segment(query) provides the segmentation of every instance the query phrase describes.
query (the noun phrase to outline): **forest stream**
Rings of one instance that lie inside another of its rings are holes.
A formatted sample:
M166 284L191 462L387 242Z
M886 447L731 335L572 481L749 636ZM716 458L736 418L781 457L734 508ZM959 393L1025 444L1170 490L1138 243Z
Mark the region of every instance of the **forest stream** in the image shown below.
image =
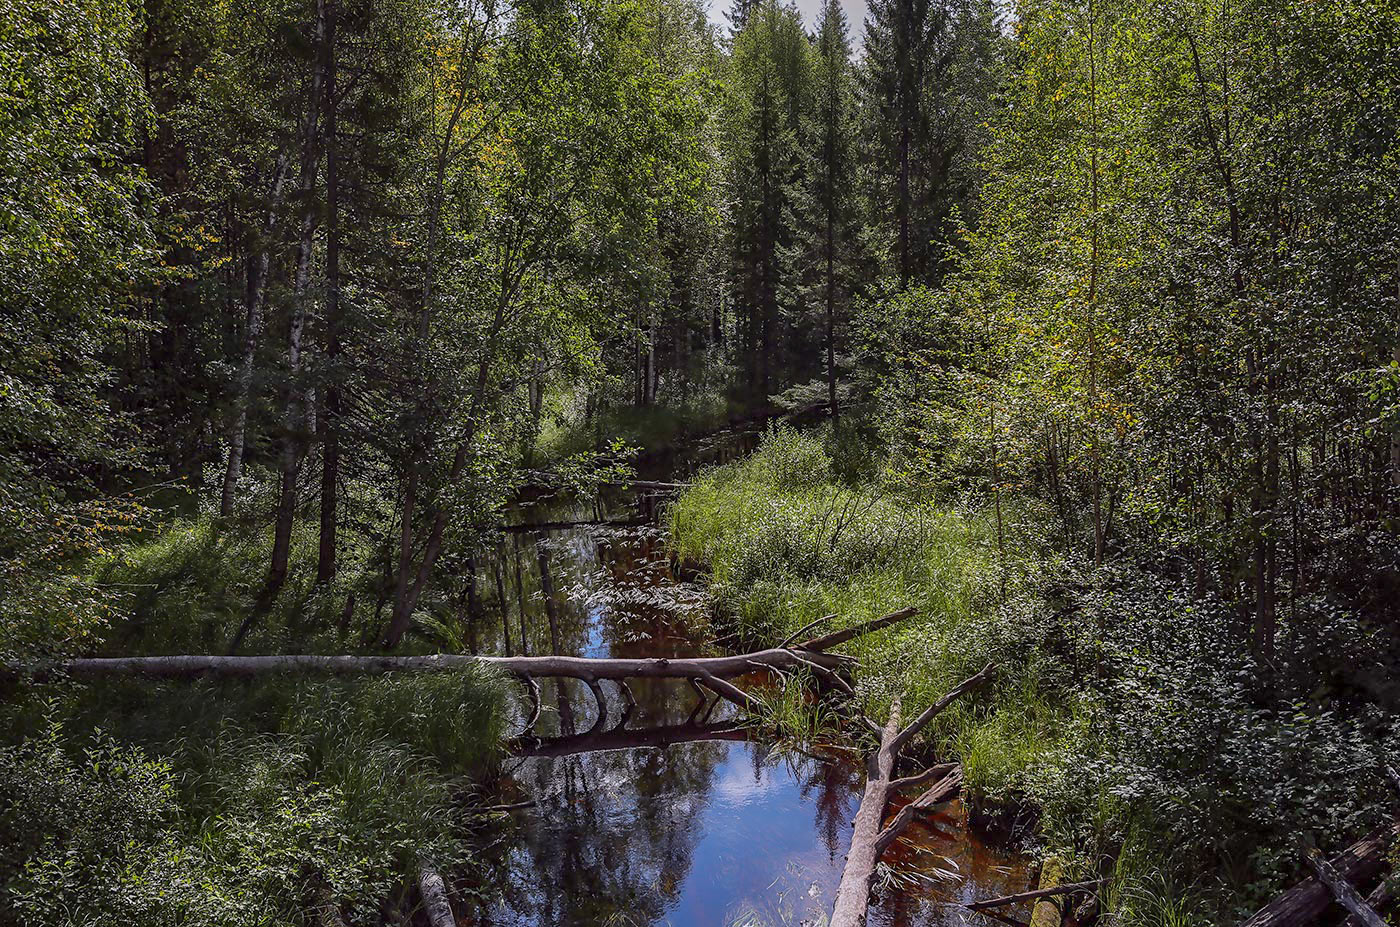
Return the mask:
M600 723L592 694L576 681L545 684L537 737L523 742L502 776L503 801L536 803L513 813L515 833L501 836L497 878L503 890L480 922L493 927L551 927L578 924L739 925L822 924L830 913L864 780L863 766L853 752L814 745L773 749L735 723L733 708L723 701L712 713L683 681L639 680L632 684L638 706L625 718L620 690L605 684L609 716ZM553 652L592 657L668 657L717 654L704 588L677 575L669 554L663 517L664 495L615 495L598 509L572 507L547 496L516 508L517 525L595 520L606 523L508 533L502 555L481 574L505 591L512 645L518 653L523 628L530 654ZM1024 890L1030 877L1028 861L986 842L968 825L966 808L956 801L914 824L888 857L898 881L875 894L871 925L944 925L976 922L958 903ZM499 614L482 650L505 652Z

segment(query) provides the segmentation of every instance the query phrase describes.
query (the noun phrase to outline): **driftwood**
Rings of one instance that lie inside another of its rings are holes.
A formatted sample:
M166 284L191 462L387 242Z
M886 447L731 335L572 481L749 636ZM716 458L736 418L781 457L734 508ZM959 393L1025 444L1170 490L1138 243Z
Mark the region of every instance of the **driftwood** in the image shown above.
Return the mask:
M1334 899L1333 893L1314 875L1304 880L1276 897L1243 923L1241 927L1308 927L1320 918ZM1342 879L1353 885L1362 885L1375 878L1383 867L1387 853L1400 834L1400 825L1391 824L1348 847L1327 862L1331 869Z
M1364 927L1386 927L1385 923L1375 910L1371 908L1353 884L1342 876L1314 849L1307 856L1307 861L1316 878L1325 885L1339 904L1346 909Z
M451 908L444 881L436 869L428 865L423 865L420 870L418 886L425 914L431 927L456 927L456 920Z
M904 729L900 730L900 706L897 698L892 706L889 720L882 730L880 745L867 759L867 783L856 818L850 847L829 927L860 927L866 919L872 877L880 856L919 812L956 797L961 788L961 769L952 766L928 790L898 812L887 826L882 827L886 805L898 788L922 783L934 777L929 772L899 780L893 778L899 750L956 698L986 681L994 667L989 663L982 671L962 683ZM843 631L816 640L843 642ZM884 618L866 624L878 626Z
M1101 885L1099 880L1065 884L971 902L964 906L970 910L979 911L1058 895L1069 894L1082 891L1094 891Z

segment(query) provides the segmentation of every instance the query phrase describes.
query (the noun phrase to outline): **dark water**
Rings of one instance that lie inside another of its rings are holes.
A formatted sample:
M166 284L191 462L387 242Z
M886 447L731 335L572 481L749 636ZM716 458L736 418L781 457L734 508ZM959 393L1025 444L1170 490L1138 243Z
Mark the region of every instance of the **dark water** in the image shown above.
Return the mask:
M503 898L476 921L494 927L561 927L565 925L824 925L839 881L864 778L856 757L827 748L777 752L747 739L726 703L711 709L686 682L641 681L632 684L637 707L626 714L621 691L604 681L607 712L601 720L589 689L579 684L545 684L537 739L521 743L519 757L509 762L501 786L507 798L535 800L535 808L514 813L494 862ZM673 575L662 528L645 525L512 533L489 573L483 604L489 614L495 599L495 629L481 633L483 651L504 652L503 624L510 626L514 652L555 652L593 656L646 657L715 653L703 590ZM957 803L906 830L906 840L885 856L899 883L877 892L870 924L886 926L971 924L979 919L951 903L1026 889L1027 863L985 844L965 826L963 809ZM564 520L597 513L565 511L547 501L521 510L523 522ZM640 509L627 505L606 512L613 519L634 519ZM641 500L640 513L655 512L655 500Z

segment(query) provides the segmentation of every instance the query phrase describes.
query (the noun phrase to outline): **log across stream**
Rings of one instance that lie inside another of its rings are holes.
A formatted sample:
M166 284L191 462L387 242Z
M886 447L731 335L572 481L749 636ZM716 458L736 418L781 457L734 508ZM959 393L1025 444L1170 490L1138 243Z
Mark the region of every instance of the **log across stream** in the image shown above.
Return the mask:
M823 923L830 916L865 782L861 756L816 748L776 754L730 723L739 712L723 701L706 718L701 699L686 681L642 679L630 683L637 703L624 727L616 727L624 707L612 686L604 686L611 717L596 731L595 698L581 682L541 681L543 710L533 740L522 741L502 784L502 801L535 801L535 807L501 816L497 883L504 897L484 912L479 924L516 927L585 924L754 925ZM643 526L568 527L534 533L513 531L506 539L502 582L510 612L482 627L481 651L503 653L502 626L512 629L514 653L520 653L520 606L523 599L528 652L633 659L716 655L702 590L673 576L661 529ZM904 877L896 890L877 892L870 925L990 924L957 904L1028 888L1029 862L986 844L966 827L964 808L955 802L915 821L885 857ZM521 521L570 521L583 514L543 507L520 515ZM489 613L496 600L492 565L485 567L484 605ZM514 586L518 561L524 596ZM749 690L762 684L756 679L739 680Z
M187 656L76 660L42 666L0 667L15 676L65 672L81 678L133 675L166 677L451 672L478 660L518 675L525 691L494 809L462 809L481 818L492 885L454 885L452 871L424 858L417 888L425 918L438 927L463 914L481 926L540 927L593 924L739 925L800 924L941 925L987 922L964 906L977 899L1026 891L1030 873L1027 861L983 843L968 825L957 796L962 772L952 764L895 780L894 760L939 707L974 689L994 671L990 666L902 727L897 699L877 752L867 759L851 748L787 742L778 750L741 722L775 686L774 672L807 670L847 694L851 688L834 672L851 661L836 649L861 633L878 633L915 615L911 608L841 630L818 626L763 650L737 654L715 645L704 590L673 575L662 528L630 521L656 513L646 500L648 487L631 518L601 517L590 527L584 513L528 505L521 519L549 527L505 532L494 557L479 563L464 615L472 655L323 657Z

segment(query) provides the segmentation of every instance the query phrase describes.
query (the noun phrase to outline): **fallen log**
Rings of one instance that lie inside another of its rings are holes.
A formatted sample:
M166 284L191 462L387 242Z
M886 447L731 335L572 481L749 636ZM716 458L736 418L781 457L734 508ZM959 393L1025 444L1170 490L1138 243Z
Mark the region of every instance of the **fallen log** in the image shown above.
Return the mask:
M1385 923L1375 910L1370 907L1357 889L1350 881L1342 877L1315 849L1308 853L1306 859L1316 878L1326 886L1339 905L1347 909L1351 917L1356 919L1364 927L1386 927Z
M969 910L978 911L1044 898L1083 891L1095 891L1101 884L1100 879L1083 882L1062 884L1049 887L976 901L965 905Z
M1383 878L1381 882L1365 897L1365 905L1372 911L1378 913L1389 905L1394 899L1394 891L1391 880ZM1350 914L1342 923L1342 927L1364 927L1363 921L1354 914Z
M755 672L755 664L776 669L795 669L809 660L832 670L843 664L839 656L803 650L770 649L747 654L715 657L675 658L592 658L550 655L538 656L477 656L462 654L435 654L406 656L302 655L235 656L189 655L82 658L33 664L5 664L7 675L40 679L64 674L80 678L135 676L166 679L217 678L247 678L284 674L350 676L392 673L432 673L459 672L479 665L531 677L624 680L634 678L696 679L703 683L706 677L731 678Z
M693 679L706 686L711 678L721 680L747 675L760 668L793 669L814 664L825 670L837 670L849 661L849 657L825 652L849 640L912 617L918 610L910 608L796 645L727 656L672 658L593 658L556 655L528 656L483 656L441 653L422 655L330 655L308 654L250 656L186 655L78 658L30 663L0 663L0 674L22 678L43 679L59 675L87 678L134 676L168 679L212 678L245 678L282 674L349 676L391 673L436 673L462 671L475 666L490 667L527 677L575 678L583 680L650 678Z
M1242 923L1241 927L1308 927L1322 916L1334 899L1332 893L1315 875L1283 892ZM1364 884L1375 878L1384 866L1387 853L1400 835L1400 825L1391 824L1376 831L1350 846L1327 862L1339 877L1354 885Z
M1059 903L1053 895L1046 895L1034 901L1029 920L1029 927L1062 927L1064 920L1064 913ZM1039 888L1043 890L1055 888L1061 884L1064 868L1063 861L1056 857L1050 857L1043 862L1040 868Z
M990 663L982 671L965 681L904 729L900 730L900 704L897 698L892 705L889 719L881 732L880 746L867 758L867 784L855 819L852 839L829 927L859 927L864 924L868 908L871 881L880 856L919 812L956 797L961 788L961 769L954 767L936 784L899 812L887 826L881 828L887 803L899 783L905 785L926 780L927 773L899 780L892 779L900 747L905 745L943 709L955 699L986 681L994 668ZM850 639L837 632L816 640L843 642ZM884 627L883 623L901 612L857 627Z
M914 616L918 609L908 608L796 645L726 656L671 658L592 658L555 655L531 656L483 656L459 654L393 655L323 655L307 654L251 656L182 655L82 658L44 662L0 664L0 678L41 679L62 675L85 679L129 676L161 679L248 678L284 674L346 676L409 673L459 672L480 665L516 675L527 684L533 710L527 730L531 729L541 710L535 678L578 679L588 685L599 708L594 730L602 730L607 703L597 682L609 678L624 687L624 697L632 701L625 681L637 678L686 679L747 710L756 710L761 703L728 680L763 670L810 669L845 692L852 691L834 672L852 662L850 657L827 652L832 647Z
M418 885L426 917L431 927L456 927L456 920L451 908L444 881L436 869L428 865L423 865L420 870Z

